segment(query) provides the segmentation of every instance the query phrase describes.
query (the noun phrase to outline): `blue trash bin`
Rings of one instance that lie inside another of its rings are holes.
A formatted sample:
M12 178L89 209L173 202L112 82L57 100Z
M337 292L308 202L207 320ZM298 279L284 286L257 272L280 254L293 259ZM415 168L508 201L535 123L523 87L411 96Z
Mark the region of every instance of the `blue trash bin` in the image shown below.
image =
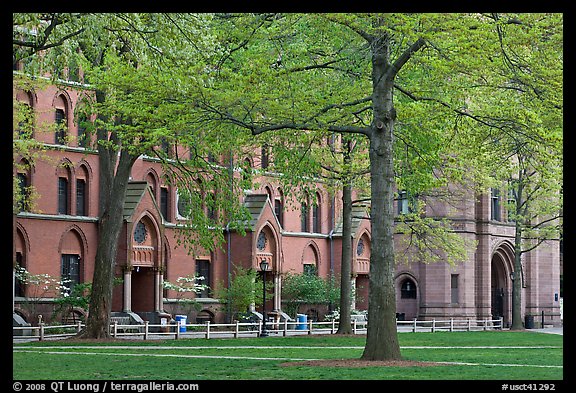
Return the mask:
M297 314L297 321L298 323L296 327L296 330L307 330L307 315L303 314Z
M187 316L185 315L176 315L175 318L176 321L179 329L179 332L186 332L186 324Z

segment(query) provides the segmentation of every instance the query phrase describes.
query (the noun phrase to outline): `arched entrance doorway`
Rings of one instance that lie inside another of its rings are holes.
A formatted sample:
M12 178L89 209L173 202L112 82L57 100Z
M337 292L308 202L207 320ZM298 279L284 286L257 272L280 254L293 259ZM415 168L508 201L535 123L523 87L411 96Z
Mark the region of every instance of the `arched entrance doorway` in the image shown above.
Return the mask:
M503 242L494 252L491 259L491 313L494 320L502 317L505 325L509 325L511 321L512 293L512 284L510 274L512 271L512 259L510 253L510 246Z
M149 215L145 214L132 226L132 234L131 239L128 269L125 275L125 292L124 311L133 311L140 314L143 314L161 310L162 289L159 277L160 245L160 238L158 229L155 223ZM130 280L127 286L126 280Z
M279 271L277 254L278 244L278 240L274 230L270 225L266 225L261 228L256 237L256 250L255 257L252 263L252 267L259 271L262 276L264 276L260 270L260 264L264 259L268 264L268 270L266 273L266 285L267 291L273 287L273 294L272 298L267 297L266 302L266 308L269 312L281 309L280 308L280 298Z

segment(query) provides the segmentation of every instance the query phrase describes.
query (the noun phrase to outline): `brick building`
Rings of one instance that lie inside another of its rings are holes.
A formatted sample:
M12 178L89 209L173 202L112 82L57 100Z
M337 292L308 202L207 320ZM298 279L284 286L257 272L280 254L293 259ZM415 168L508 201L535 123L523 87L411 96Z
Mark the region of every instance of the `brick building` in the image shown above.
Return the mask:
M185 248L177 245L176 230L180 217L177 189L163 181L161 163L151 157L141 156L133 167L124 205L124 226L121 234L116 263L116 276L124 280L114 291L112 310L156 323L160 316L184 312L178 306L175 292L164 290L162 283L195 273L205 276L207 284L212 288L220 282L226 284L235 264L258 269L260 260L265 259L271 264L266 286L274 288L274 297L268 301L267 310L282 310L282 274L288 272L302 273L312 266L319 276L326 277L332 273L339 274L341 257L341 199L319 189L313 209L291 209L273 176L266 176L262 157L257 154L250 157L235 157L240 162L249 162L254 169L264 169L259 189L248 190L240 197L252 216L244 235L234 232L226 233L226 245L212 252L191 256ZM71 84L64 83L33 91L14 89L13 98L33 108L36 126L33 137L48 147L28 170L14 169L14 176L21 186L33 186L39 196L34 210L22 209L14 218L14 261L33 274L45 273L53 277L68 277L74 282L88 282L92 280L97 240L99 163L97 152L86 147L83 130L74 121L73 113L82 93ZM469 192L456 203L450 205L430 199L426 201L426 214L451 218L455 231L462 236L477 242L477 247L468 251L468 259L453 267L445 263L425 264L415 261L410 264L398 264L396 270L397 312L407 319L458 318L487 318L502 316L506 324L511 322L511 300L514 226L506 220L504 205L497 193L478 195ZM549 324L559 324L560 255L558 242L551 241L528 253L523 260L523 314L540 316L543 311ZM366 207L355 207L353 228L352 280L357 296L355 308L367 309L370 250L370 227ZM209 289L196 297L202 309L187 311L189 321L226 321L222 306ZM15 280L13 301L15 320L35 323L38 317L24 307L31 294ZM52 294L47 294L36 313L49 319ZM300 309L313 318L322 318L325 309L310 305ZM40 124L64 123L64 133L46 131ZM405 211L406 196L400 192L396 201L398 215Z

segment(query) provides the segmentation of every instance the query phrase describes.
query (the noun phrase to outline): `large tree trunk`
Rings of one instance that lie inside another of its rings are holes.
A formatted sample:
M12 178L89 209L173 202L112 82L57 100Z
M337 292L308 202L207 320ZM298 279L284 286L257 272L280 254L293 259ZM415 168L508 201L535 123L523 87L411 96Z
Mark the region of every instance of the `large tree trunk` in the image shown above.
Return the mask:
M373 103L374 117L370 137L371 195L372 212L379 212L371 215L371 252L369 282L369 297L367 339L362 358L369 360L399 360L401 356L396 325L396 300L394 284L394 270L395 272L393 233L394 223L393 200L393 131L395 116L393 101L393 79L396 74L389 71L389 43L387 37L381 37L372 44L372 59Z
M133 164L137 158L120 147L113 134L108 141L108 130L98 129L98 140L106 142L98 144L99 164L99 208L98 239L88 316L85 329L78 336L84 338L106 338L110 336L110 320L114 280L114 269L116 260L119 237L123 223L123 209L127 185ZM103 93L96 91L97 101L102 102L105 98ZM118 161L118 149L121 149L120 153ZM113 142L112 146L108 142Z
M134 159L123 149L119 162L118 167L114 176L110 194L105 193L100 197L108 199L103 202L104 210L100 216L98 228L98 241L96 253L92 290L86 327L85 331L80 336L84 338L106 338L110 336L110 320L114 279L114 270L120 232L123 225L123 208L125 197L125 193L130 173Z

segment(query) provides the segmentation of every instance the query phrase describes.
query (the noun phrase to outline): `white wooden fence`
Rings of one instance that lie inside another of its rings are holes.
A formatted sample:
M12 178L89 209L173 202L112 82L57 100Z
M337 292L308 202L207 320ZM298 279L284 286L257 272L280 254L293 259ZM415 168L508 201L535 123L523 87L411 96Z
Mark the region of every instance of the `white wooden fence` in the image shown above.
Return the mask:
M147 321L142 324L121 324L116 321L110 325L111 336L117 338L144 339L142 340L169 338L219 338L232 337L237 338L247 336L259 337L263 330L262 322L253 323L247 322L224 323L182 324L183 323L167 325L151 324ZM399 332L414 332L463 331L503 329L503 319L464 319L460 320L451 318L444 320L427 320L397 321L397 328ZM13 327L13 341L26 340L45 340L72 337L82 330L84 324L80 322L73 325L49 325L41 323L39 326ZM338 328L338 321L323 322L303 321L284 321L282 322L268 322L265 327L269 335L280 336L307 334L334 334ZM367 329L367 321L353 320L352 325L353 334L365 334Z

